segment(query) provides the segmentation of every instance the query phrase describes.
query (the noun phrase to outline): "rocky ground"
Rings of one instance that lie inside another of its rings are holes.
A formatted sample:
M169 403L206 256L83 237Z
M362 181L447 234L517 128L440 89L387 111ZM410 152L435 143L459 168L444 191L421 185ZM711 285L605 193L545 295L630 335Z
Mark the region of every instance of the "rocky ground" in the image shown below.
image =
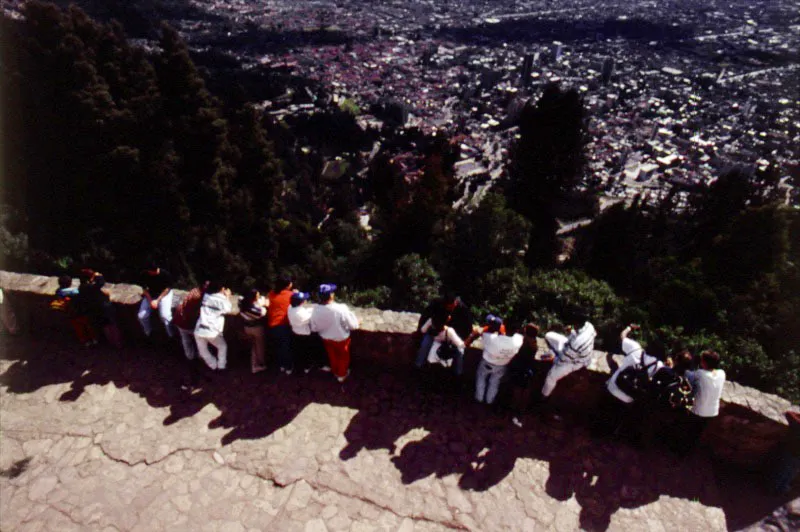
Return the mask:
M86 349L36 338L1 338L0 347L0 530L31 530L306 530L578 530L656 530L797 529L800 524L800 499L766 497L759 478L712 463L702 450L683 460L657 446L641 451L621 442L592 440L580 418L546 423L531 415L521 430L511 424L508 412L495 412L473 403L468 394L435 374L421 377L361 366L356 352L352 377L342 385L323 372L279 377L276 371L251 376L244 355L235 356L227 373L209 373L170 349L138 347L116 352L102 348Z

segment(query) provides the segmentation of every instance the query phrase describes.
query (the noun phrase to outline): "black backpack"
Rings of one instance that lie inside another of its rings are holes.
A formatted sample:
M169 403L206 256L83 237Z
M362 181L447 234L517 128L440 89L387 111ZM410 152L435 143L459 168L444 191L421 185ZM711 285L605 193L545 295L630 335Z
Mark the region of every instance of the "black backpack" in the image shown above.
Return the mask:
M626 368L619 373L616 379L616 386L623 392L635 400L641 399L650 395L652 388L652 382L648 371L658 362L655 358L651 364L643 365L644 357L643 352L640 361L634 365Z
M653 402L662 407L675 410L690 410L693 405L695 392L690 382L684 377L677 374L672 368L665 367L658 370L653 376L651 389Z
M445 341L441 343L436 353L439 359L443 361L447 361L451 360L461 353L460 352L459 348L449 340L445 331Z

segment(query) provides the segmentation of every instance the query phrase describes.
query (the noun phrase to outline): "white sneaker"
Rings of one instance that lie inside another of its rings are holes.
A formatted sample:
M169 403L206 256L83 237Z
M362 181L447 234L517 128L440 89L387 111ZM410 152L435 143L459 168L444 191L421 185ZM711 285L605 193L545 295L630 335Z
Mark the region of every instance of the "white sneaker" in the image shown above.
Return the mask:
M284 371L287 376L292 374L293 372L293 370L292 369L288 369Z
M310 373L312 368L308 367L304 369L304 373L307 374L309 374Z
M319 371L327 372L331 372L331 368L328 366L323 366L319 368L321 370Z
M350 375L350 371L348 370L345 376L337 377L337 380L341 383L345 381L349 376Z
M512 423L516 426L520 428L524 427L523 426L522 422L516 417L513 417L512 419Z

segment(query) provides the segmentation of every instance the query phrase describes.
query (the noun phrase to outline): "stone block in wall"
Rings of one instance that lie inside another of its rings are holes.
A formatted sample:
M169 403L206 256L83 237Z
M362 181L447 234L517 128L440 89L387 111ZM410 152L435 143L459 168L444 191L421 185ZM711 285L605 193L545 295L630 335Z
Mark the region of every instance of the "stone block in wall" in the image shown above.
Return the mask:
M719 416L712 420L704 433L703 440L717 458L749 470L758 470L764 467L769 456L774 450L788 435L788 426L777 422L741 405L729 403L721 405Z

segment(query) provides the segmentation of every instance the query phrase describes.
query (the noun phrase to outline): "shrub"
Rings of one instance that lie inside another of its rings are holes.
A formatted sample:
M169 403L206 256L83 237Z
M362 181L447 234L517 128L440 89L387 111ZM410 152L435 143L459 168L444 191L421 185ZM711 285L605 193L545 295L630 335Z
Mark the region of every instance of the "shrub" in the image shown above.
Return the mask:
M395 280L391 290L393 306L398 310L420 310L439 294L441 287L439 275L426 259L415 253L401 256L395 263L393 269Z
M340 300L357 307L372 307L386 309L391 308L391 288L382 285L377 287L363 290L349 291L343 288L340 292Z
M478 315L490 312L501 314L513 327L528 321L536 321L541 327L549 328L557 324L575 324L585 314L600 332L601 340L616 336L623 321L624 302L607 283L592 278L579 270L542 270L527 274L523 268L493 270L478 285L478 298L472 308Z

